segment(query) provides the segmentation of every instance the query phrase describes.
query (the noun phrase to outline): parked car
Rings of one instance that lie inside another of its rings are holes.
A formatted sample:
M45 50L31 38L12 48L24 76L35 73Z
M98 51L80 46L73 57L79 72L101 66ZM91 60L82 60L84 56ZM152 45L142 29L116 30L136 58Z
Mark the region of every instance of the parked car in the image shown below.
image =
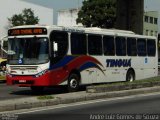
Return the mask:
M0 58L0 82L2 80L6 80L6 65L7 59L3 58Z

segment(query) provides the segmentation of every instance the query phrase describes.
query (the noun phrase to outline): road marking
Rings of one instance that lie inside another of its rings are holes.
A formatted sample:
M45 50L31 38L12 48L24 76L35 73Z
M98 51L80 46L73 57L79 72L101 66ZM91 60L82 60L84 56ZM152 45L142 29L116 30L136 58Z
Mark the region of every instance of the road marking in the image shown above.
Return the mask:
M83 105L90 104L101 103L99 102L114 101L128 99L135 98L135 97L139 98L149 96L160 95L160 93L158 92L156 93L142 94L129 96L121 97L111 98L107 99L107 98L95 100L85 101L85 104L84 101L70 104L60 104L55 106L51 106L41 107L29 109L17 110L9 112L7 112L8 113L13 113L18 115L31 113L44 111L49 110L61 109L62 108L71 107ZM0 112L0 113L4 114L2 113L6 113L6 112Z

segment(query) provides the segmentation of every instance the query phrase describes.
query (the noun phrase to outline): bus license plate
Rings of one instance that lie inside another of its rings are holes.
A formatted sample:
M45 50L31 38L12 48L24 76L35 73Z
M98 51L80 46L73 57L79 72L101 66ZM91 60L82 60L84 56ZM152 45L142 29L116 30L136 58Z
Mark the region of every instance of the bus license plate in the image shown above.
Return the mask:
M26 83L26 80L19 80L19 83Z

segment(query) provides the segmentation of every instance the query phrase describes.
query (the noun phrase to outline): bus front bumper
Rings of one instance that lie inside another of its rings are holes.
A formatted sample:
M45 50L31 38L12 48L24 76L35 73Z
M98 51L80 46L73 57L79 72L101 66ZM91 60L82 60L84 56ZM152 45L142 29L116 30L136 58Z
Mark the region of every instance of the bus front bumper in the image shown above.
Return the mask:
M48 86L52 83L50 83L51 80L49 78L49 74L45 74L43 75L38 77L32 76L27 76L29 75L24 76L16 75L7 75L6 77L7 81L7 85L16 85L25 87L36 86Z
M68 76L67 72L61 72L49 71L44 74L40 76L30 75L31 76L27 75L12 75L8 74L6 75L7 85L16 85L25 87L36 86L53 86L58 85L62 83L66 80L67 80L68 77L67 74Z

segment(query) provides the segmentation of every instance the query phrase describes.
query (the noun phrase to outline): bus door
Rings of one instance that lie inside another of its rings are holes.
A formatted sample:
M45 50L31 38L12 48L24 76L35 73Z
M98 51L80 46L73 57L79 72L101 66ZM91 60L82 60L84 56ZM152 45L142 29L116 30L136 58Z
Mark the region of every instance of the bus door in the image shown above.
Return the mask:
M52 51L53 55L51 56L54 58L53 62L54 64L58 62L66 55L68 48L68 34L67 32L57 31L52 31L50 37L52 45L53 50Z

